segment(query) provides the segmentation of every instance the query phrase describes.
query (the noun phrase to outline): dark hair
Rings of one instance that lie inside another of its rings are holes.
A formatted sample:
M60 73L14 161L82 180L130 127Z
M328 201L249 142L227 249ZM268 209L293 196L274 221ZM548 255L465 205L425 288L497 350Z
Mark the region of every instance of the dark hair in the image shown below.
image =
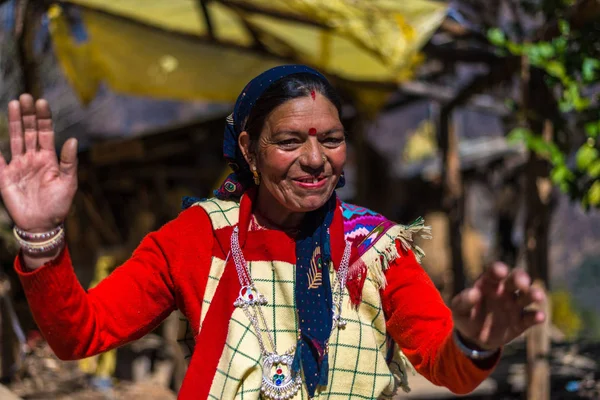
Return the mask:
M274 109L288 101L297 98L309 96L313 90L326 97L336 108L341 118L341 101L339 96L333 87L328 81L324 80L313 74L307 73L298 73L282 78L269 87L258 99L252 109L245 125L245 129L248 133L252 142L255 144L262 130L266 119Z

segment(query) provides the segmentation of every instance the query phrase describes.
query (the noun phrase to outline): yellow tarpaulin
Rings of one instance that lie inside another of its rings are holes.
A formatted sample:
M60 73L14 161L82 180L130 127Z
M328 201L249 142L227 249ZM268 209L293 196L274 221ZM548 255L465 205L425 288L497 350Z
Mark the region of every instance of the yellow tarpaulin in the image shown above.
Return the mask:
M71 34L67 19L59 6L52 7L49 13L51 32L56 52L66 75L84 102L92 100L99 82L105 82L115 91L126 94L185 100L233 101L243 86L254 76L272 66L287 63L306 63L344 81L398 83L409 76L420 47L426 42L445 16L446 5L441 2L422 0L375 0L365 1L343 0L214 0L206 3L204 12L197 0L122 0L115 2L100 0L72 0L68 2L81 6L88 40L76 44ZM211 20L212 38L206 24L205 10Z

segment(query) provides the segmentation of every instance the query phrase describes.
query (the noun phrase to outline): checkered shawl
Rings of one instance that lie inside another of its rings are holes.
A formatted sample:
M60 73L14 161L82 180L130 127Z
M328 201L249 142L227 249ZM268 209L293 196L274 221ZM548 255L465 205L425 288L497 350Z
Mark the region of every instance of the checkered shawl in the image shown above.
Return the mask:
M380 290L385 284L384 272L390 260L399 256L395 249L397 240L409 246L412 236L410 227L386 223L384 227L372 220L367 221L379 231L373 235L367 228L361 228L361 234L357 234L356 225L348 222L354 217L369 214L381 219L378 215L365 209L341 203L339 212L344 212L344 228L346 238L352 241L354 258L352 266L362 282L359 305L345 300L341 316L349 322L345 329L332 331L329 348L329 384L325 387L319 387L314 398L323 399L379 399L392 398L399 387L408 392L407 371L414 371L408 360L386 334L385 317L382 309ZM230 316L225 341L210 388L209 399L259 399L262 379L262 364L257 334L241 309L235 308ZM296 307L294 303L295 264L270 257L269 245L282 247L282 243L266 243L264 260L248 261L248 266L259 292L265 295L269 302L263 309L279 354L296 344L298 325ZM240 216L240 203L236 201L213 199L196 202L194 206L202 207L210 217L215 236L219 237L219 232L238 224ZM209 277L204 295L197 339L207 328L207 316L221 285L225 284L223 278L226 268L226 260L215 256L212 260ZM309 399L304 386L295 399ZM332 265L329 271L331 281L335 280L335 269ZM350 237L352 233L360 238L360 243ZM363 254L358 253L358 245L363 245ZM230 260L227 268L234 268ZM291 245L289 251L293 252L295 248ZM345 298L350 298L346 289Z

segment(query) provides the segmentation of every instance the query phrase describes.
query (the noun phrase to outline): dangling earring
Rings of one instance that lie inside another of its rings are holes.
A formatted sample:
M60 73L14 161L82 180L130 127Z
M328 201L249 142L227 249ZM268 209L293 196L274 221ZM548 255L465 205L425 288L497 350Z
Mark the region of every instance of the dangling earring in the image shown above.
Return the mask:
M255 185L260 185L260 176L255 166L252 166L252 170L253 178Z

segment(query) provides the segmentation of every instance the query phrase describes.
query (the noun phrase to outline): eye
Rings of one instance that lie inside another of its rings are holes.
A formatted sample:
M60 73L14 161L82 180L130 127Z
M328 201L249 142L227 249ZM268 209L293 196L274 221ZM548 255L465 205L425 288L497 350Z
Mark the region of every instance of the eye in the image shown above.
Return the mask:
M341 144L345 141L344 137L326 137L322 142L327 146L333 146L333 147L337 146Z
M285 139L287 140L282 140L277 142L276 144L281 147L286 148L291 148L296 146L301 143L300 142L298 139Z

